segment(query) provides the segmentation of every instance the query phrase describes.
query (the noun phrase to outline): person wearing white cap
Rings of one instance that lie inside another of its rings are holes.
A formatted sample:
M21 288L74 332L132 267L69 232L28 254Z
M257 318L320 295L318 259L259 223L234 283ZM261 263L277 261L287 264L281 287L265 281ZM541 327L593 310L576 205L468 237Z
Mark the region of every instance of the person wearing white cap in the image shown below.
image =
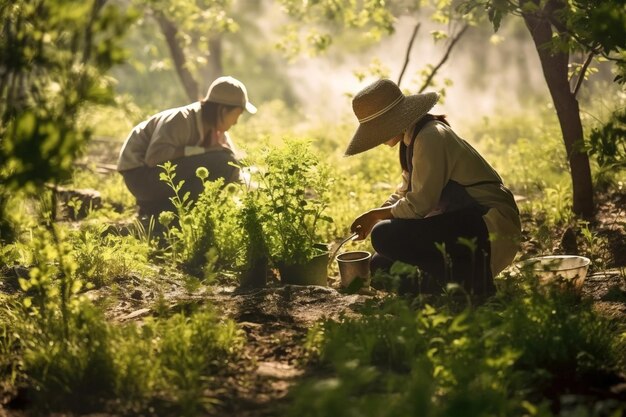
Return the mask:
M237 162L235 155L235 147L227 131L236 124L244 109L252 114L256 113L256 107L249 102L246 87L238 80L228 75L216 79L210 86L204 99L181 107L166 110L152 116L134 127L122 146L118 160L117 169L123 177L126 185L137 201L140 215L158 215L161 211L173 209L170 199L174 191L164 182L159 180L159 174L164 171L158 165L170 160L176 166L176 181L185 180L181 193L189 192L193 200L203 191L202 181L195 174L198 167L206 167L209 172L209 181L224 177L225 183L239 180L239 170L232 164Z
M388 271L394 262L399 261L417 266L421 273L419 279L413 281L407 277L402 278L400 292L439 292L451 281L460 284L470 293L489 296L495 292L493 278L512 262L518 250L521 236L521 224L518 209L512 194L502 183L501 177L475 149L452 130L445 116L436 116L429 113L440 97L435 92L405 96L393 81L382 79L367 86L354 97L352 103L359 125L345 152L346 156L358 154L384 143L392 147L400 143L399 155L402 172L402 183L383 205L361 214L351 225L352 232L357 233L357 239L365 239L371 232L371 242L375 252L369 265L375 281L377 270Z

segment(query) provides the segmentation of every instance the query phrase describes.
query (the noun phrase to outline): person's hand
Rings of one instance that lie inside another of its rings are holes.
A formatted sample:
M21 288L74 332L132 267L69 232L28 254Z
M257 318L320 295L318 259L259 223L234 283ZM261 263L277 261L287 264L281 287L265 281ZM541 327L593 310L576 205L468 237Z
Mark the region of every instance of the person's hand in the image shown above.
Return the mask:
M375 224L379 221L371 210L362 214L354 220L350 228L351 232L358 234L355 240L362 240L366 238L370 233Z
M384 207L371 210L362 214L354 220L350 228L351 232L358 234L355 240L363 240L368 236L373 228L379 221L393 218L390 208Z

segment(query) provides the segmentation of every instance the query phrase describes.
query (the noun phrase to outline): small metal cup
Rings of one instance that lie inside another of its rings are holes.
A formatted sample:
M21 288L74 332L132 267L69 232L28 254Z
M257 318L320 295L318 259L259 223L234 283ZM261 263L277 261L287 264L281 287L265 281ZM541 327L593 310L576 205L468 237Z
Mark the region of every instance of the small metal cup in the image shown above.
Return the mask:
M364 287L368 287L370 284L370 274L369 263L372 255L366 251L350 251L339 254L336 259L338 263L342 287L348 287L355 278L359 277L364 280Z

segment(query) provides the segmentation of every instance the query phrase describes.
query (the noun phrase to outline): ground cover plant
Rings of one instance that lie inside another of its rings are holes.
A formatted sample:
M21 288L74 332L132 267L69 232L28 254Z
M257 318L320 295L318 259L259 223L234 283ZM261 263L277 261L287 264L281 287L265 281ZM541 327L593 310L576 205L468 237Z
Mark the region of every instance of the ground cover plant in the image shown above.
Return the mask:
M501 289L498 296L485 305L473 307L464 298L451 297L459 288L449 288L449 299L408 301L394 298L367 306L364 316L323 322L309 332L307 345L310 360L323 369L322 375L300 385L295 391L291 415L361 415L382 416L407 415L434 416L499 415L503 416L542 415L569 415L575 411L584 415L619 415L623 410L618 399L610 397L589 407L584 395L609 382L612 373L617 370L624 351L624 340L618 326L594 312L590 304L556 289L539 288L530 275L524 284L517 276L511 288ZM575 399L568 402L567 395Z

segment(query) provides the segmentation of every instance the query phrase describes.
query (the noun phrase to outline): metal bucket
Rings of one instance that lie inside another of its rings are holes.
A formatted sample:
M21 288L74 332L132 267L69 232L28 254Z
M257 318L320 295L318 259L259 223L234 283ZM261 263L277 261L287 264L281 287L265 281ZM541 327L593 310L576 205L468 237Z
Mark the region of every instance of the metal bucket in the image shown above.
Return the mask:
M348 287L355 278L359 277L364 280L363 287L368 287L370 283L370 272L369 265L371 257L370 253L366 251L350 251L339 254L336 259L338 263L342 287Z
M545 283L557 281L563 284L571 286L575 291L580 291L583 285L590 263L590 259L582 256L566 255L551 255L549 256L544 256L528 259L518 264L521 269L528 268L539 278L540 282Z

